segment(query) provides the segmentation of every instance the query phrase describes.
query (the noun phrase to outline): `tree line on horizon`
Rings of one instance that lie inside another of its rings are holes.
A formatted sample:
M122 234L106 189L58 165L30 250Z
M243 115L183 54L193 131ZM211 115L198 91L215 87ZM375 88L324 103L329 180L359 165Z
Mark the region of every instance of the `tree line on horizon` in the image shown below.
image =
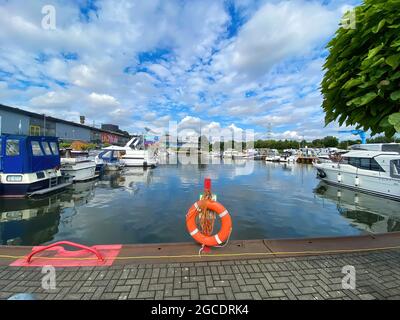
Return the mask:
M309 148L337 148L347 150L351 145L360 144L362 140L347 140L339 141L338 137L330 136L326 136L326 137L309 141L304 140L300 141L290 140L256 140L253 147L256 149L276 149L281 151L287 149L296 149L308 147ZM219 150L225 150L225 144L228 148L241 149L248 149L253 143L227 141L225 142L214 142L213 144L209 144L209 149L212 150L212 149L216 150L219 144ZM367 143L388 143L395 142L400 143L400 138L388 138L384 136L378 136L376 137L367 139ZM208 140L205 138L206 143L203 142L203 145L207 145Z

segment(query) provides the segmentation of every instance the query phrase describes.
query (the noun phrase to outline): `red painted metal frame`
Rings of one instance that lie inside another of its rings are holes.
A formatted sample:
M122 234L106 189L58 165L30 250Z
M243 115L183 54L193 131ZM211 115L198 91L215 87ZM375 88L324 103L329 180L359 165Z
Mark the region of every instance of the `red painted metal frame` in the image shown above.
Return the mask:
M27 258L26 257L26 262L29 263L31 262L31 258L38 253L42 252L56 246L62 245L66 245L89 251L96 255L99 261L104 261L104 259L98 250L95 249L87 246L75 243L68 241L61 241L54 243L44 247L36 250L29 254Z

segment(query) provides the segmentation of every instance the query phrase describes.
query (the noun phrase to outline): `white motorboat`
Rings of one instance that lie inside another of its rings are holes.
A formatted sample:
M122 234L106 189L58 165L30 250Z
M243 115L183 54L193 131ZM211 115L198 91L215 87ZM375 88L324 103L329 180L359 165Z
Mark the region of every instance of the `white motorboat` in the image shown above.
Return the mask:
M285 151L280 155L279 162L293 163L296 162L297 158L292 152L288 151Z
M209 154L210 157L221 158L223 154L219 151L211 151Z
M294 149L287 149L285 150L284 150L280 160L282 162L292 163L296 163L297 162L298 154L297 156L298 151Z
M95 158L95 161L102 161L104 164L104 170L109 171L118 171L123 169L124 165L120 160L120 153L119 151L111 150L104 150L98 154Z
M227 158L234 159L244 158L245 156L246 155L242 152L237 151L239 150L232 149L228 149L223 152L223 158Z
M259 156L259 152L257 150L253 149L247 149L245 152L244 158L247 159L254 159Z
M145 147L144 141L144 137L142 136L134 136L124 147L116 146L110 146L102 149L108 151L120 151L122 156L121 156L120 160L125 166L132 167L156 167L158 163L158 159L156 154L156 150L153 150Z
M392 143L394 144L373 144L355 145L347 152L330 161L318 161L313 163L319 178L329 183L360 191L400 200L400 144Z
M78 156L80 157L72 157L70 150L66 150L65 157L61 158L61 172L72 177L74 182L78 182L85 181L92 179L96 177L96 162L86 157Z
M265 160L267 161L274 162L280 162L281 158L281 156L279 154L278 150L274 149L270 149L269 151L268 149Z

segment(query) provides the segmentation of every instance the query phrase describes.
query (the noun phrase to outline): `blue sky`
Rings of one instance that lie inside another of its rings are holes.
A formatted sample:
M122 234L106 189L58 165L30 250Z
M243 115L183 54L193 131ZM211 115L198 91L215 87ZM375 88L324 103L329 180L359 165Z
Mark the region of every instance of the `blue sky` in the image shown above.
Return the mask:
M229 128L234 130L253 129L257 138L265 138L270 127L274 138L311 139L331 134L337 135L337 125L324 126L319 87L323 75L322 66L327 53L325 46L338 27L343 12L361 1L324 1L234 0L220 1L210 0L128 1L94 0L52 1L56 11L56 30L42 29L42 8L48 1L0 0L0 103L15 106L75 121L79 121L79 115L85 115L89 124L114 123L131 132L137 132L148 126L158 132L164 132L172 120L183 130L196 130L200 127L212 129L220 132Z

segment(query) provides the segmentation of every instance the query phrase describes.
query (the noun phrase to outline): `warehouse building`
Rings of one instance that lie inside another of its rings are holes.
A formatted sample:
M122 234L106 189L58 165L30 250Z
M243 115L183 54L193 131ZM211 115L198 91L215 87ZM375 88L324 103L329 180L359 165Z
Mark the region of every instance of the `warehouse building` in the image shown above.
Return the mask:
M107 125L101 128L92 127L84 124L84 116L80 120L81 124L40 114L0 104L0 132L4 134L38 135L49 136L56 136L62 141L72 141L77 140L94 143L104 143L120 145L124 145L129 141L130 137L128 133L120 130L117 125ZM112 130L107 130L111 128Z

